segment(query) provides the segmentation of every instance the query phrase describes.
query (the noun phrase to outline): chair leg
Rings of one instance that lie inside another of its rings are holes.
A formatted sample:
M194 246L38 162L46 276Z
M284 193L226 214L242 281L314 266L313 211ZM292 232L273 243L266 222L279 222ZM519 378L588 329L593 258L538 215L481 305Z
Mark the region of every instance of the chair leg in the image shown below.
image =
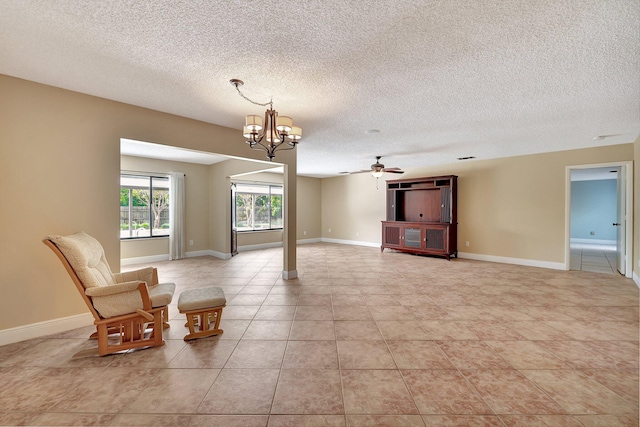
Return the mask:
M216 307L214 308L210 308L185 312L187 319L186 325L189 329L189 333L184 338L185 341L199 338L203 338L218 335L223 333L223 329L219 329L220 320L223 307Z
M108 348L108 329L107 325L103 324L97 326L98 350L98 354L101 356L105 355L109 353Z

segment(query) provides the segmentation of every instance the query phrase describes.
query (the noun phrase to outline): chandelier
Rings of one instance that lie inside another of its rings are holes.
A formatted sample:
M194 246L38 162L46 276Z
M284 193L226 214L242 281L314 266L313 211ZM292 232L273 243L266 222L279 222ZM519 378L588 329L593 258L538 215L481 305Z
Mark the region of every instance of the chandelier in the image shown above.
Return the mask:
M243 81L234 78L230 82L244 99L256 105L263 106L268 106L264 118L264 123L260 116L254 115L247 115L245 125L243 128L243 135L246 139L247 144L254 150L264 150L271 162L275 156L275 152L279 150L293 150L302 136L302 129L293 125L293 121L291 117L281 116L273 109L273 100L266 103L258 103L248 98L240 91L239 87L243 85Z

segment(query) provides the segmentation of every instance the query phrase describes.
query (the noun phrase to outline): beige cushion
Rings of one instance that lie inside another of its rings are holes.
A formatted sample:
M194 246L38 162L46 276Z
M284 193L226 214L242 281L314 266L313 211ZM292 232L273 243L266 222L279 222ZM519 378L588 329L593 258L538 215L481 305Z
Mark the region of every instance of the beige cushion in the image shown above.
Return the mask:
M153 308L165 306L171 303L175 290L175 284L171 283L164 283L153 286L148 286L149 293Z
M102 296L92 297L92 303L94 307L103 318L109 318L121 315L129 314L135 312L138 308L142 309L144 307L140 291L136 290L134 291L124 292L106 296Z
M83 232L79 232L68 236L47 236L47 238L53 242L63 254L76 273L83 285L85 289L98 286L105 286L116 283L105 256L104 251L100 243L94 238Z
M191 289L185 290L180 294L178 302L178 308L180 312L192 311L200 309L217 307L226 305L226 299L223 290L219 287L207 287L209 288Z
M114 273L114 277L116 282L118 283L134 281L136 280L145 282L149 286L153 285L153 279L154 267L147 267L141 269L119 273Z

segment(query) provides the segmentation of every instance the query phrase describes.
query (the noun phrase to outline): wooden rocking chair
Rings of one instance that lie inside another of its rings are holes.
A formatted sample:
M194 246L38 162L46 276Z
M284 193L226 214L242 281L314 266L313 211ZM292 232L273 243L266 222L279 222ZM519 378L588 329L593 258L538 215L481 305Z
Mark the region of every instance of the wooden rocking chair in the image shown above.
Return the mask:
M69 236L47 236L43 241L60 259L94 317L94 323L98 330L89 337L98 340L98 352L100 356L126 350L164 345L163 329L168 327L168 306L171 302L175 289L174 283L158 284L157 269L150 267L140 270L113 274L107 262L103 248L98 241L84 232L80 232Z

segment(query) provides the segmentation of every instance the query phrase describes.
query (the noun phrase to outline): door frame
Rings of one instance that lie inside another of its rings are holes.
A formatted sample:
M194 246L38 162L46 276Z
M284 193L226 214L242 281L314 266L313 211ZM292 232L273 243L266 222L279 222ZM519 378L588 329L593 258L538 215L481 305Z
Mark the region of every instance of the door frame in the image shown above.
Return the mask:
M625 216L625 248L626 252L625 261L625 277L632 278L633 272L633 161L615 162L566 166L565 199L565 270L570 270L570 240L571 218L571 171L578 169L587 169L607 167L619 167L621 171L621 176L625 176L625 199L626 203Z

